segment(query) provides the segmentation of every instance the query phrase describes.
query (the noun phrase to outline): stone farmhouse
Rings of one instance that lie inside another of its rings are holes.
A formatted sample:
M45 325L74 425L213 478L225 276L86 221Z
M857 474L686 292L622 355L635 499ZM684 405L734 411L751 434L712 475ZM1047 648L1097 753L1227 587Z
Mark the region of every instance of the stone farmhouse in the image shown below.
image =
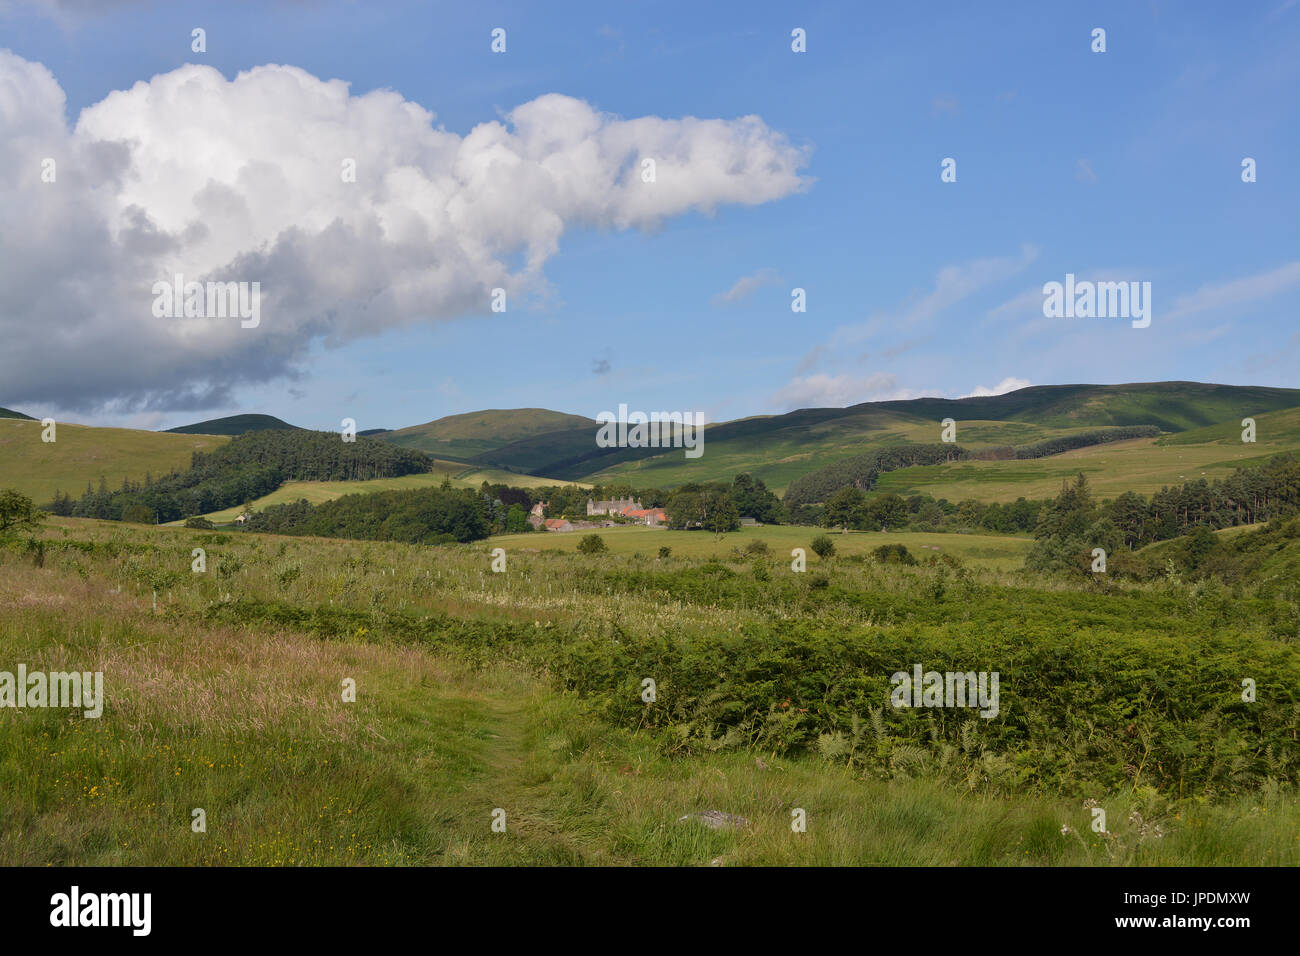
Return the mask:
M627 509L642 509L642 504L629 496L628 498L596 501L589 499L586 506L586 512L588 516L599 514L622 514Z
M614 521L609 520L609 516L621 516L632 520L636 523L654 527L665 526L668 520L663 508L642 508L640 502L632 498L601 501L588 500L586 508L587 517L606 516L605 520L569 520L561 517L547 518L545 514L547 503L539 502L531 508L528 520L534 529L559 532L617 526Z
M630 498L596 501L589 499L587 503L587 516L599 514L617 515L633 519L636 523L654 527L665 524L667 520L665 511L661 508L644 508L640 501Z

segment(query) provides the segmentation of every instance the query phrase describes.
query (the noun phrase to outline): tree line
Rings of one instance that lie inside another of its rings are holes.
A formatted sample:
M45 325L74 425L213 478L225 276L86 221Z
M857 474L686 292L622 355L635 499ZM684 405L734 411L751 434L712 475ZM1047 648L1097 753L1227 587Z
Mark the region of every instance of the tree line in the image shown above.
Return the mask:
M172 521L237 506L264 496L291 480L361 480L393 477L430 471L433 459L425 453L362 436L346 443L334 432L269 430L245 433L210 453L193 452L189 469L173 471L156 479L147 474L143 482L124 480L120 488L111 492L103 476L97 488L89 484L78 500L59 490L47 510L59 515L151 523Z
M1167 486L1149 497L1126 491L1111 502L1096 502L1082 473L1045 507L1035 530L1036 543L1026 560L1027 567L1040 570L1090 572L1093 560L1093 549L1100 548L1109 555L1123 551L1132 551L1152 543L1195 534L1203 542L1214 543L1206 535L1223 528L1291 517L1300 511L1300 464L1292 454L1276 456L1261 467L1238 468L1230 477L1207 482L1204 478L1171 488Z
M851 486L865 492L874 488L879 473L906 467L939 464L960 459L967 454L961 446L951 443L898 445L839 460L794 480L787 489L783 500L793 521L804 506L825 502L838 490Z
M248 530L269 533L402 542L429 545L480 540L492 531L491 503L481 491L473 489L452 489L446 481L442 487L350 494L314 505L304 499L291 503L269 506L251 516L246 526Z
M811 506L828 502L835 493L849 486L867 492L873 489L880 473L916 466L940 464L963 459L981 460L1030 459L1045 457L1088 446L1130 439L1157 436L1161 430L1151 425L1102 427L1046 439L1018 446L1002 446L972 451L953 443L907 444L889 447L833 462L792 482L783 496L789 518L793 523L808 524L822 523Z
M836 492L823 506L806 506L805 512L815 517L817 525L843 531L892 531L905 530L925 532L981 530L1009 534L1033 532L1041 511L1050 501L1019 498L1013 503L983 503L970 498L954 504L945 498L936 499L929 494L916 494L906 498L895 493L871 496L854 486L848 486Z

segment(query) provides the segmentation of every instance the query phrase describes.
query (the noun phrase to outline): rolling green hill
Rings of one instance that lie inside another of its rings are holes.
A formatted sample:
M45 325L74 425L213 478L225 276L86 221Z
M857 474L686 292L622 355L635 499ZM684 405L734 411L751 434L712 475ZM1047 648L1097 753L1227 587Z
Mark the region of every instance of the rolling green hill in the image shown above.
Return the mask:
M1152 424L1167 432L1188 432L1196 443L1208 439L1240 442L1240 419L1248 414L1269 427L1259 435L1260 445L1208 453L1172 453L1171 437L1143 440L1159 450L1132 455L1130 442L1077 451L1033 462L962 462L901 472L882 481L882 490L926 490L921 481L990 488L999 483L998 499L1060 488L1054 466L1072 456L1106 456L1125 451L1118 459L1098 458L1092 464L1099 469L1134 466L1142 469L1144 488L1177 481L1189 468L1211 466L1230 472L1239 460L1300 446L1300 390L1175 382L1141 384L1036 386L993 397L950 400L929 398L864 404L842 409L812 409L718 424L706 427L703 457L685 460L682 450L631 449L609 450L595 448L594 432L548 436L503 447L486 457L502 468L514 461L526 461L533 473L648 486L727 478L746 470L780 491L792 480L838 459L897 444L936 441L942 418L955 419L959 444L975 450L997 445L1018 445L1100 426ZM544 438L549 440L553 462L545 461ZM1014 490L1013 486L1038 483L1034 489ZM1122 483L1125 473L1111 471L1111 477ZM951 497L957 491L946 490L931 492Z
M558 436L551 441L563 441L560 437L572 433L584 434L593 433L597 423L579 416L538 408L507 409L493 409L449 416L433 421L388 432L383 436L384 440L420 450L446 459L461 460L481 459L481 464L494 466L498 463L490 453L505 446L544 436ZM511 471L528 472L526 457L522 455L506 456L510 464L501 466ZM543 441L542 448L552 447L549 441Z
M1267 411L1300 406L1300 390L1251 386L1233 386L1191 382L1158 382L1114 385L1073 385L1033 386L996 396L952 400L927 398L905 401L876 403L881 407L897 409L935 421L942 418L1032 421L1043 426L1058 428L1091 426L1152 424L1171 432L1179 432Z
M1256 443L1241 442L1240 415L1221 425L1150 439L1141 439L1088 447L1033 461L963 461L891 472L881 475L876 489L903 495L926 493L951 500L1012 501L1017 497L1042 498L1058 494L1062 482L1083 471L1096 495L1112 498L1127 490L1149 495L1165 487L1199 479L1228 478L1238 467L1259 466L1279 453L1300 452L1300 407L1255 415L1257 430Z
M230 440L225 436L187 435L128 429L91 427L66 423L58 423L55 442L43 443L41 424L35 420L0 419L0 488L13 488L30 497L38 504L49 503L58 489L78 497L89 483L97 484L102 475L113 490L120 486L124 478L142 482L148 472L156 477L177 468L184 469L190 465L192 452L213 450Z
M294 426L276 417L262 414L244 414L209 420L165 430L170 433L233 436L261 430L298 430L298 426Z
M1300 390L1167 382L1146 384L1037 386L994 397L866 403L846 408L803 409L783 415L757 416L707 426L702 458L686 459L682 449L600 449L595 443L596 423L575 415L535 408L473 412L381 434L380 440L424 451L446 463L437 472L474 485L485 479L533 486L551 482L603 483L625 481L640 487L670 487L690 481L729 480L737 473L750 472L780 494L795 479L835 461L895 445L934 443L943 417L956 419L959 445L974 451L999 446L1018 446L1104 426L1152 424L1166 432L1160 436L1083 448L1035 460L966 460L881 474L877 490L988 502L1054 496L1063 480L1083 470L1097 494L1108 498L1128 489L1148 494L1183 481L1228 476L1236 467L1261 463L1276 453L1300 450ZM0 418L0 487L15 487L44 504L57 488L78 495L102 474L115 489L125 476L137 481L188 465L191 451L215 448L214 438L196 442L193 437L295 427L268 415L239 415L157 433L59 424L59 443L49 446L39 441L39 423L23 418ZM1256 420L1257 442L1242 443L1240 421L1248 415Z
M0 408L0 418L27 420L36 420L31 417L20 412L4 408Z

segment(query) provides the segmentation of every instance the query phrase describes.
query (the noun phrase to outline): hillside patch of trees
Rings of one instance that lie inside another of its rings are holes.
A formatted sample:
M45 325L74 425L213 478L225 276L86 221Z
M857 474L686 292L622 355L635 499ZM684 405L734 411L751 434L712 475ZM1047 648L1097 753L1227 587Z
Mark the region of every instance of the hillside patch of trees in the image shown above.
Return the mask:
M247 530L282 534L390 541L429 545L479 540L491 533L490 503L481 492L473 489L424 488L349 495L314 505L303 499L297 502L269 507L252 515L246 526Z
M967 455L966 451L958 445L950 443L900 445L865 454L842 459L797 479L791 483L786 492L784 502L793 515L795 508L827 501L840 489L851 486L861 491L868 491L874 488L878 473L919 465L931 465L957 460Z
M194 452L188 471L174 471L155 480L147 474L143 483L124 480L120 489L111 492L102 476L97 489L89 485L80 499L74 502L71 496L58 491L50 508L56 514L112 520L167 522L237 506L269 494L289 480L365 480L428 472L433 460L422 452L363 437L347 443L336 432L268 430L245 433L210 453Z

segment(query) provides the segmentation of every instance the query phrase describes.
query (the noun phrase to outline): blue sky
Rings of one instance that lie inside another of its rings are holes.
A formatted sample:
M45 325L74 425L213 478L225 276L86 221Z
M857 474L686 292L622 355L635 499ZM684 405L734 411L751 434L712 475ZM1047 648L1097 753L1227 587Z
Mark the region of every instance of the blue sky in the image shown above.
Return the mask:
M368 331L354 319L345 338L305 334L291 363L237 382L209 406L144 397L125 379L92 396L0 385L0 404L90 423L162 428L224 414L263 410L304 426L399 427L478 408L545 407L592 416L604 409L703 410L710 420L913 395L962 395L1026 384L1184 380L1295 387L1300 356L1300 115L1300 3L857 3L474 3L103 4L111 13L79 13L78 4L0 3L0 48L48 69L67 96L66 124L113 92L195 62L216 68L226 79L269 62L348 82L352 96L386 88L436 114L434 124L462 137L544 94L564 94L614 116L736 120L752 114L802 156L801 187L772 200L692 209L647 226L567 224L541 270L544 284L502 315L471 307ZM1121 319L1044 319L1042 285L1066 276L1152 283L1152 325L1140 330ZM72 377L76 363L53 349L24 359ZM507 53L489 51L492 28L507 29ZM207 53L189 50L193 26L207 30ZM807 30L807 53L790 51L793 27ZM791 313L792 288L806 289L807 313ZM944 157L957 160L957 182L939 181ZM1256 160L1258 182L1241 182L1242 158ZM1093 28L1106 29L1106 53L1091 52Z

